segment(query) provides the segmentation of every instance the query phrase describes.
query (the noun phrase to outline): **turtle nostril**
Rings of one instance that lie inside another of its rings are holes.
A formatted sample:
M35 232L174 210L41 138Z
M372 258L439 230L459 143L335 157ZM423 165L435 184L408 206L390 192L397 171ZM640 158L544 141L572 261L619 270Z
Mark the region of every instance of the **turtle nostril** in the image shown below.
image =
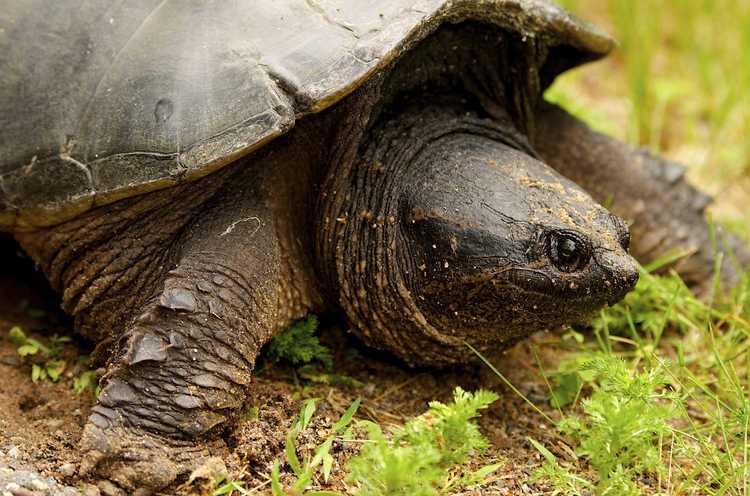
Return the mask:
M608 296L607 302L610 306L614 305L621 301L635 286L639 279L639 273L637 269L629 270L621 275L621 283L616 285L614 291Z
M638 270L633 270L628 274L626 275L625 280L626 278L626 283L629 289L630 289L634 288L639 280L639 274Z
M620 234L620 238L619 240L622 247L625 251L629 250L631 238L629 230L626 228L624 232ZM637 279L637 275L636 273L636 277Z
M631 291L636 285L639 280L639 270L637 265L633 260L633 263L629 264L621 274L622 282L623 295Z
M626 222L621 218L613 214L610 214L610 218L611 218L615 228L617 234L618 240L620 244L625 251L629 250L631 239L630 231L628 226Z

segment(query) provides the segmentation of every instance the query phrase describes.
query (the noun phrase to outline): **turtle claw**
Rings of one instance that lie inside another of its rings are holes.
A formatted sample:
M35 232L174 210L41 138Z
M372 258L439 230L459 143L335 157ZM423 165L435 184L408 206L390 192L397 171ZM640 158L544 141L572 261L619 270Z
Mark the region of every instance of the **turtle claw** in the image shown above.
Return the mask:
M146 495L170 485L181 475L191 472L210 456L208 449L189 441L170 439L164 436L156 435L137 428L116 423L103 427L95 411L86 426L81 441L81 448L83 455L80 470L82 476L108 479L131 493Z

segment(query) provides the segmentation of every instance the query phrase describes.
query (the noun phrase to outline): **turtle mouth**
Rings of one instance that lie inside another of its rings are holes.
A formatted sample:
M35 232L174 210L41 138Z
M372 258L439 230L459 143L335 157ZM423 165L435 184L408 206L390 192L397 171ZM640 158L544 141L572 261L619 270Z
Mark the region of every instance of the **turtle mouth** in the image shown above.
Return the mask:
M565 273L540 269L512 267L496 271L497 286L507 286L506 290L498 291L507 294L512 292L523 295L519 300L519 305L526 301L537 300L536 307L529 310L545 316L540 320L559 320L569 316L569 320L581 319L604 307L616 305L634 288L639 279L639 273L634 262L623 264L616 269L612 269L605 264L600 264L598 260L592 258L593 263L585 270L577 273ZM628 254L623 255L630 259Z
M507 268L489 270L467 276L458 281L434 281L421 287L422 303L448 315L468 315L474 325L515 326L520 322L529 327L529 331L552 327L581 320L607 305L618 302L630 288L616 292L604 291L605 284L591 284L588 276L576 274L574 279L540 269L522 267L505 267Z

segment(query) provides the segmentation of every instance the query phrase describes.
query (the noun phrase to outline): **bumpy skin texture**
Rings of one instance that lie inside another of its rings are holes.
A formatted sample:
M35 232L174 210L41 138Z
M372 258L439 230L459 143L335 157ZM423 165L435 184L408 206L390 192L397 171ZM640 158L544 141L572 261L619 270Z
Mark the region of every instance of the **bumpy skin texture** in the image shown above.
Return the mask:
M534 138L534 146L549 165L587 190L597 201L611 206L611 210L629 221L631 225L633 255L644 264L672 252L684 252L689 254L677 262L674 267L686 282L700 292L706 292L711 286L714 263L718 253L723 253L722 278L727 287L735 284L742 269L750 264L750 250L742 241L716 227L716 241L711 240L711 230L706 219L705 210L712 199L686 181L684 167L643 150L637 149L594 131L559 107L549 104L542 104L538 114L536 134Z
M358 332L371 345L393 351L409 363L434 365L469 361L472 355L466 343L483 350L505 347L539 329L582 320L606 304L618 301L637 282L637 268L627 252L627 227L575 185L530 156L534 154L522 134L491 119L468 115L460 103L448 99L438 106L420 105L390 120L367 136L367 145L348 171L338 171L327 217L339 219L336 237L323 239L335 259L336 279L341 303ZM573 242L577 252L569 264L556 259L558 242Z
M249 383L255 357L274 329L280 260L275 228L266 209L256 204L258 192L251 188L244 190L233 184L222 190L216 203L205 205L200 215L178 239L171 258L174 264L162 279L156 294L146 300L123 339L122 354L110 369L97 406L93 410L83 437L82 447L90 451L85 463L92 467L104 456L116 453L121 445L132 451L129 470L143 473L156 462L153 452L145 450L143 465L131 461L138 458L136 449L144 431L166 438L191 438L200 436L224 422L241 406L245 388ZM175 477L169 470L159 470L154 473ZM169 451L164 451L163 460L174 458Z
M313 178L307 175L311 143L303 127L293 140L273 152L244 161L192 184L153 193L94 210L70 222L43 230L16 234L22 245L39 263L55 287L63 294L63 307L76 318L77 329L99 342L99 355L109 357L102 392L86 426L81 443L84 455L81 473L106 476L127 489L164 487L199 464L223 445L214 435L230 424L242 404L259 348L280 328L312 309L321 309L322 299L314 284L311 263L296 245L309 245L304 236L304 208ZM290 179L288 167L295 167L296 175Z

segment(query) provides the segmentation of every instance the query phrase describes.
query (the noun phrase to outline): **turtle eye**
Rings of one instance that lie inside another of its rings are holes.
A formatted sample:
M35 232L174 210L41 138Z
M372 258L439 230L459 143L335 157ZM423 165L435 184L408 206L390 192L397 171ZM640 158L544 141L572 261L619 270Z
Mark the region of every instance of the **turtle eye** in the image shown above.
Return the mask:
M590 257L588 245L584 239L576 233L568 232L551 232L548 237L548 250L549 256L554 265L562 272L572 272L583 268L588 262Z

